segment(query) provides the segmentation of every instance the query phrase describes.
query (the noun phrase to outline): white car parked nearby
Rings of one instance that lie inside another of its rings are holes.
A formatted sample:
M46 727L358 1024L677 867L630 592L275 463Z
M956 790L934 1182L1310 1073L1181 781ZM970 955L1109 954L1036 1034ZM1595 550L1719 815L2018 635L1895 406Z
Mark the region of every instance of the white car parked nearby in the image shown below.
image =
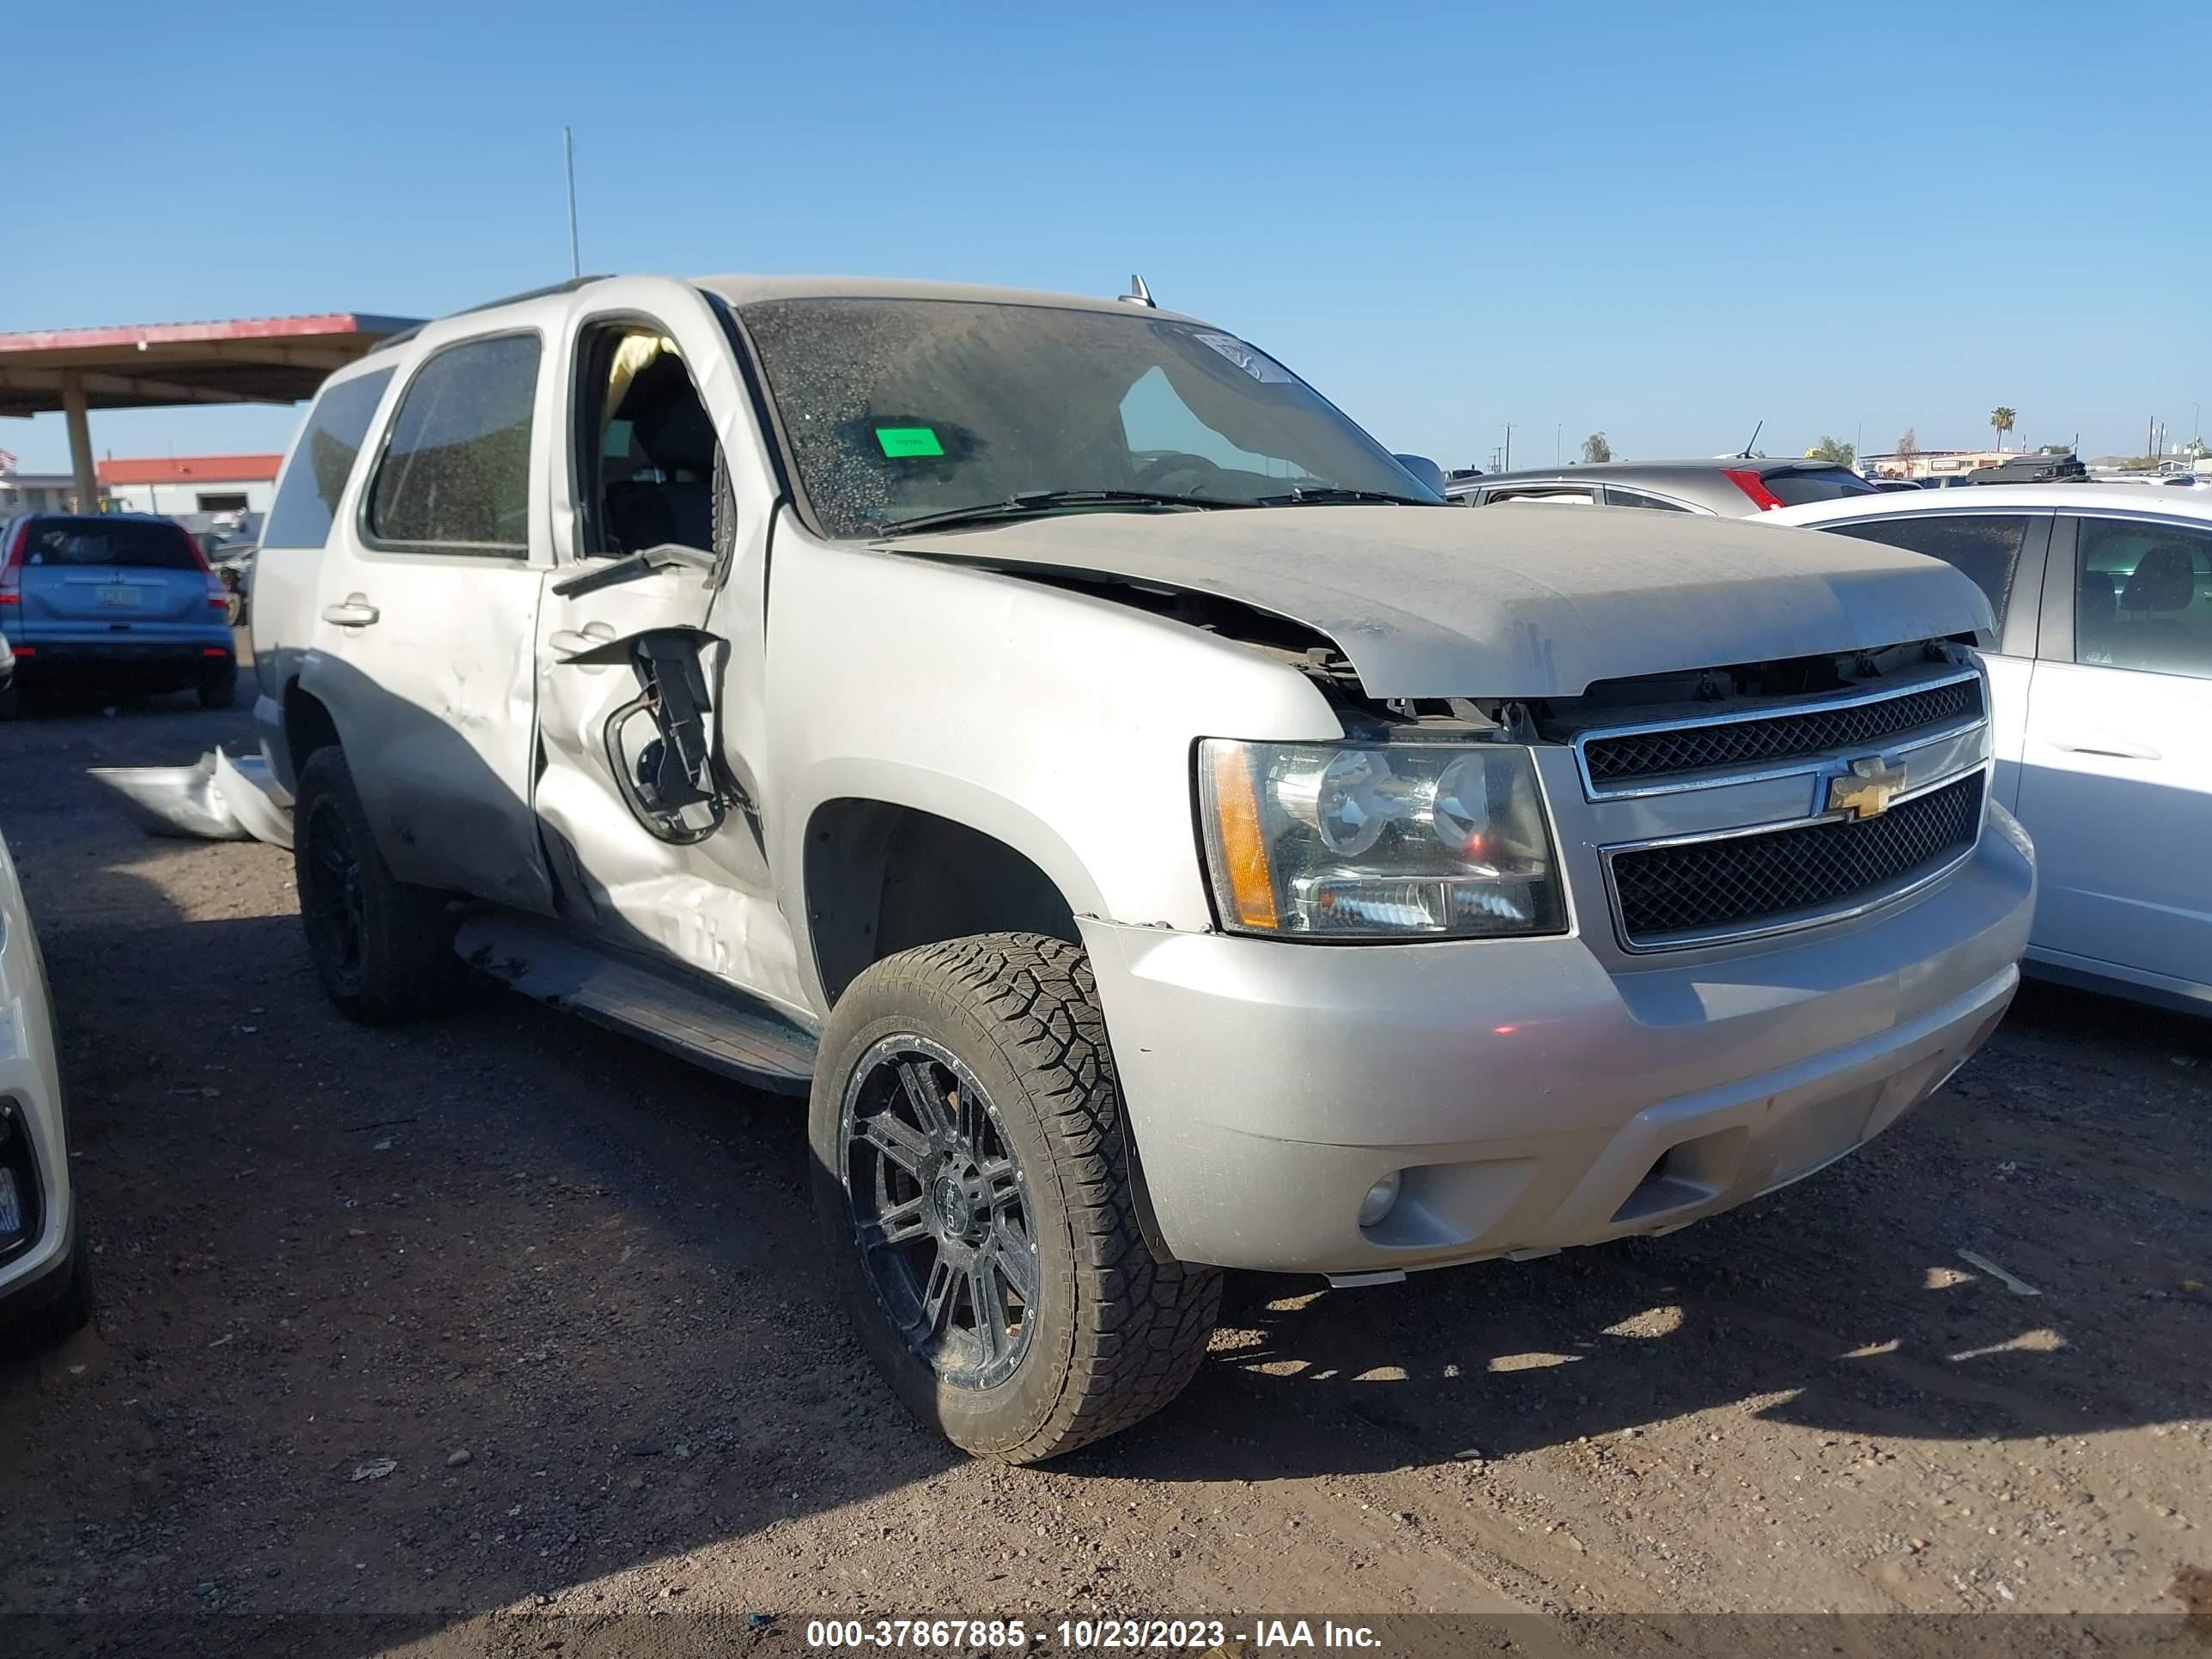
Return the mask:
M1984 589L1999 621L1999 647L1987 656L1996 702L1998 800L2016 814L2037 845L2043 883L2027 958L2043 975L2202 1013L2212 1013L2212 502L2201 492L2066 484L1893 495L1814 504L1761 515L1759 522L1814 527L1934 556L1962 570Z
M88 1282L70 1182L51 1000L36 939L5 839L0 839L0 1325L34 1340L64 1334L84 1324L88 1313Z

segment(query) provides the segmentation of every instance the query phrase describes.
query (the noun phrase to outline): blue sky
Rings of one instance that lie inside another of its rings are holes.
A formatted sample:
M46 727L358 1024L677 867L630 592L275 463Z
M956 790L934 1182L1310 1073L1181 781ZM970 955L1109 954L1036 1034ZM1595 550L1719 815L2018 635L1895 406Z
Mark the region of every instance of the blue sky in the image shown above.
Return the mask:
M2015 439L2137 451L2154 413L2179 442L2212 381L2203 284L2212 246L2211 137L2202 30L2106 23L2075 6L1784 8L1313 4L1033 7L973 3L420 5L131 5L90 0L10 19L8 149L15 225L0 244L0 330L347 309L428 316L568 275L559 128L575 128L585 269L898 274L1113 294L1140 270L1162 302L1237 330L1291 365L1394 447L1486 466L1508 420L1523 465L1601 428L1624 458L1733 449L1764 418L1769 453L1799 451L1825 433L1884 450L1909 426L1925 448L1983 443L1992 405L2020 410ZM121 455L281 447L298 410L97 414L94 447ZM0 442L32 470L66 465L59 419L0 420Z

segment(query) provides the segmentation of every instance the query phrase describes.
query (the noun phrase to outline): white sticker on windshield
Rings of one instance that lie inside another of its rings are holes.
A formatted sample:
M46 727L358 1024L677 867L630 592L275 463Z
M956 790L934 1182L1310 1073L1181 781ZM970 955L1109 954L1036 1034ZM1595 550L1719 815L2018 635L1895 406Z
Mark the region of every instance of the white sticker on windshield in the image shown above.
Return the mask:
M1194 337L1261 383L1293 383L1295 379L1289 371L1261 351L1233 336L1217 332L1199 332Z

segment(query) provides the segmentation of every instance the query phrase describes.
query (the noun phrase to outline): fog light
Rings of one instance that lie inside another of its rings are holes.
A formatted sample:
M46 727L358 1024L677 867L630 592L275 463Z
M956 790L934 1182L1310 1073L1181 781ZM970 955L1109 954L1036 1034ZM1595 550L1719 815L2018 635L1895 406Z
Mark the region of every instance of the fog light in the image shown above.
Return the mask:
M1401 1171L1393 1171L1373 1184L1362 1201L1358 1214L1358 1223L1363 1229L1376 1226L1390 1213L1400 1196L1401 1187Z
M0 1166L0 1243L11 1242L25 1231L26 1220L14 1170Z

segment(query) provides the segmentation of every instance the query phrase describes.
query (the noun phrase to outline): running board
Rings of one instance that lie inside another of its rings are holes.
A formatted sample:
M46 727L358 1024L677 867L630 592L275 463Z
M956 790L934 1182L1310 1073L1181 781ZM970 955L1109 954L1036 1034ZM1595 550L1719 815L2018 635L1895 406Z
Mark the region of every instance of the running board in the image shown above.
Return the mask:
M781 1093L805 1094L809 1087L817 1045L815 1037L734 991L723 994L679 970L657 970L522 920L505 915L476 915L463 920L454 948L467 962L526 995L637 1038L743 1084Z

